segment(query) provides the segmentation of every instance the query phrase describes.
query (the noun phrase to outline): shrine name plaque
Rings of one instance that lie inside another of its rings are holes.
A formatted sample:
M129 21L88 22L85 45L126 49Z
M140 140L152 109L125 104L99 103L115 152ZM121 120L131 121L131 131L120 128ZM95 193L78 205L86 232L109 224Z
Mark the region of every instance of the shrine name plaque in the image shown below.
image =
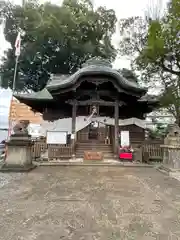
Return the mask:
M84 160L92 160L99 161L103 160L103 153L102 152L92 151L85 151L84 154Z

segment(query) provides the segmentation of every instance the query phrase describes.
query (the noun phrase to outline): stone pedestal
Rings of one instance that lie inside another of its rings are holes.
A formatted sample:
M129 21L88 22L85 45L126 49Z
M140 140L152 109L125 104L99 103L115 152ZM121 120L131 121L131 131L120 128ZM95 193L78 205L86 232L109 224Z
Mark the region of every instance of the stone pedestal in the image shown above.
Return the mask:
M163 166L168 172L173 171L179 171L180 169L180 128L176 125L175 124L170 126L169 132L164 141L164 145L160 145L163 149Z
M168 168L173 169L175 169L180 170L180 146L175 146L165 145L160 146L163 148L163 165Z
M31 135L25 134L13 134L10 139L7 143L7 156L3 165L1 169L1 171L5 172L9 171L14 172L25 171L29 171L36 167L32 164L32 152L31 150L32 146L32 142L30 136Z
M138 148L134 148L133 156L133 160L136 162L141 162L142 164L142 147Z

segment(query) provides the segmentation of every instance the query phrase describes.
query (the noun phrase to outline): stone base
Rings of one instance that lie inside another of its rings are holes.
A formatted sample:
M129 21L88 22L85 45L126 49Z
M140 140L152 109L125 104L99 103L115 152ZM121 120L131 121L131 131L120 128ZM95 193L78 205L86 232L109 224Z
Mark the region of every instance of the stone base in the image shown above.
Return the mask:
M4 163L0 169L0 172L28 172L32 170L38 166L32 164L30 165L23 165L25 166L21 165L9 165L5 163Z
M168 175L173 175L177 173L180 174L180 169L176 169L166 165L162 165L158 167L159 168L157 169L163 173L167 174Z
M79 166L83 167L88 166L96 166L113 167L121 167L126 168L124 167L133 168L154 168L154 165L145 164L141 163L131 163L133 162L128 163L117 161L112 161L114 160L108 161L94 161L86 160L88 161L83 161L83 158L78 161L66 161L42 162L32 162L37 166L72 166Z
M9 142L7 142L7 156L4 163L1 168L0 171L3 172L26 172L31 170L35 168L35 167L32 163L32 152L31 150L32 146L32 142L29 135L25 134L21 135L15 134L17 135L12 135Z
M114 154L114 159L119 159L119 156L116 154Z

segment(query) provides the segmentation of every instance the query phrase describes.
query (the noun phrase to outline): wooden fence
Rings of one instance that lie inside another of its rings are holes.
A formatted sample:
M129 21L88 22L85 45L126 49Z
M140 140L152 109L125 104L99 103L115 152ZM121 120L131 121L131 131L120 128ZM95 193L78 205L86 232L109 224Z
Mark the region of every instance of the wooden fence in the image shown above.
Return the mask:
M155 141L151 140L153 141L145 142L142 144L142 150L143 156L146 156L147 157L149 161L162 161L163 159L163 149L159 146L163 144L163 141Z
M45 140L44 139L42 140L38 140L34 141L34 144L32 148L32 155L33 159L37 159L41 157L42 153L43 153L46 151L48 151L48 157L51 161L51 159L71 158L72 154L72 147L70 144L64 145L47 145ZM141 151L142 153L142 159L145 158L147 159L147 157L149 161L162 161L163 157L163 149L159 146L163 144L163 141L151 140L152 141L138 142L134 143L134 145L135 145L142 149Z
M72 146L70 145L48 145L48 156L49 160L51 160L56 159L54 160L60 159L71 158L72 156Z
M142 158L146 158L145 162L146 160L147 162L147 157L149 161L162 161L163 157L163 149L159 146L163 144L163 140L159 140L157 139L155 140L148 140L141 142L143 141L134 141L132 142L132 146L134 149L139 148L143 149L142 150Z
M72 155L72 146L67 144L68 145L47 145L45 141L46 140L35 140L33 145L32 148L32 155L33 159L37 159L42 157L40 156L47 151L48 151L48 156L49 160L53 159L70 158Z
M47 147L47 145L45 141L43 140L36 140L32 142L34 142L34 143L32 147L32 158L35 159L40 158L42 153L46 151Z

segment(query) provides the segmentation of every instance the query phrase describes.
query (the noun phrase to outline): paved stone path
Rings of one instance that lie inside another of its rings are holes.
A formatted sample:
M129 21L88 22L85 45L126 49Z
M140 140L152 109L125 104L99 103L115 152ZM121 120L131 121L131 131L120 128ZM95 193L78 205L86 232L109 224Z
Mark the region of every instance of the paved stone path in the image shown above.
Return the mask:
M162 174L154 169L138 168L98 167L89 167L40 167L27 174L0 174L0 240L67 240L71 239L76 240L130 240L132 239L139 240L143 239L148 240L154 239L161 240L173 240L180 239L180 182Z

